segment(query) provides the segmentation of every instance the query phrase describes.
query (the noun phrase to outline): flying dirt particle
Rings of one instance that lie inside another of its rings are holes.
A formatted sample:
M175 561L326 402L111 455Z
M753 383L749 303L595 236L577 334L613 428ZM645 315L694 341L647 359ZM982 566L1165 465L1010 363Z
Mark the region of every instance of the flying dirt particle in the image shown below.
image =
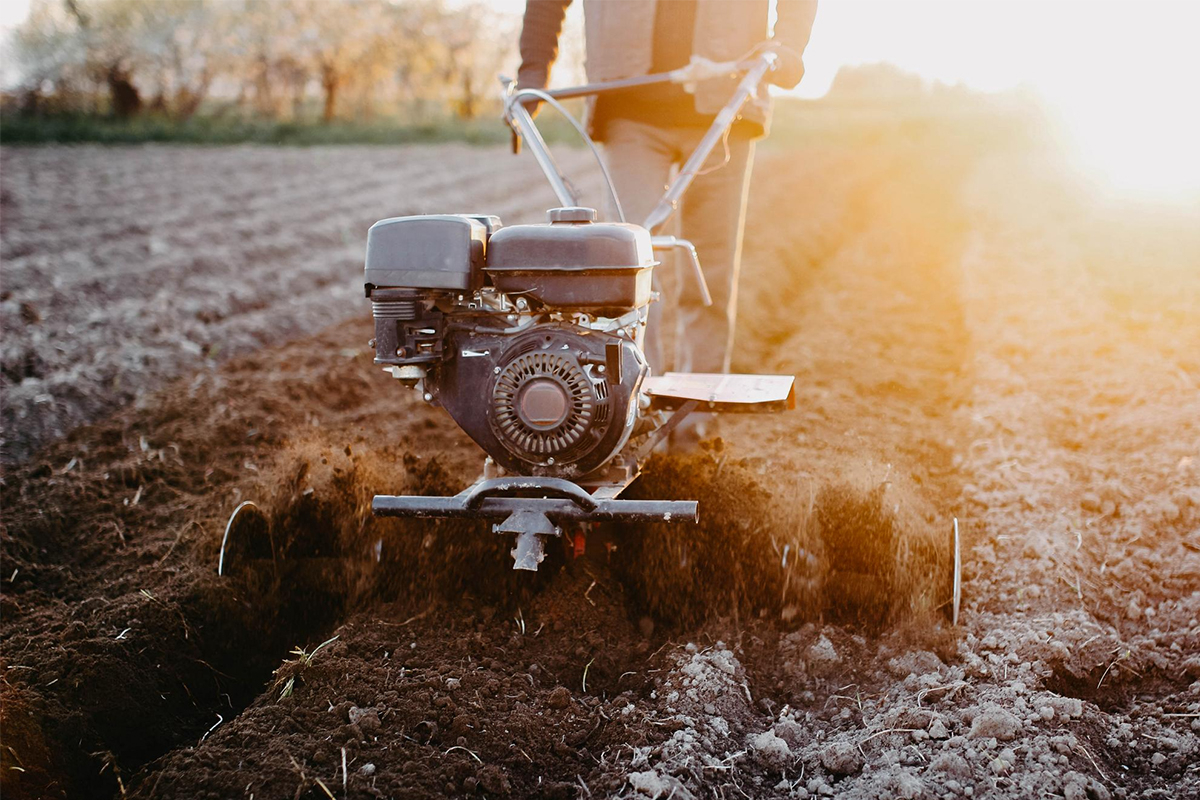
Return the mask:
M975 718L969 733L969 737L974 739L987 738L993 738L1003 741L1009 741L1015 738L1020 734L1023 722L1010 712L997 706L991 706L978 714Z
M820 757L821 764L830 772L835 775L844 776L858 773L863 767L863 758L859 748L850 743L840 742L831 745L821 752Z
M376 766L372 763L368 762L360 767L359 772L364 776L371 776L375 774L376 770Z

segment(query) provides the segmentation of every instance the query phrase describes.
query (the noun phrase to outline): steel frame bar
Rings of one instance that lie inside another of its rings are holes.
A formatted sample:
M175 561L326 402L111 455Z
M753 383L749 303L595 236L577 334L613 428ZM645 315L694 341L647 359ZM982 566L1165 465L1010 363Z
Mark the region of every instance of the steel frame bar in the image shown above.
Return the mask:
M489 497L471 508L463 494L450 497L424 496L375 496L372 503L372 512L375 516L409 518L505 519L518 512L535 511L543 514L555 522L580 522L693 523L698 521L698 501L652 501L646 500L598 499L592 509L582 508L572 500L557 498Z

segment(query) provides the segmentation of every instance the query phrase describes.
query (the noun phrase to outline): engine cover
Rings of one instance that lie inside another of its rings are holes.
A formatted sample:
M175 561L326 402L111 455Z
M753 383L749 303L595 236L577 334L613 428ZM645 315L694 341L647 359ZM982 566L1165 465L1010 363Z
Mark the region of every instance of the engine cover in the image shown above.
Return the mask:
M461 427L504 469L517 474L577 479L599 468L627 442L636 414L634 400L649 369L636 346L626 339L563 323L538 325L513 337L465 332L451 334L452 348L431 382L439 401Z

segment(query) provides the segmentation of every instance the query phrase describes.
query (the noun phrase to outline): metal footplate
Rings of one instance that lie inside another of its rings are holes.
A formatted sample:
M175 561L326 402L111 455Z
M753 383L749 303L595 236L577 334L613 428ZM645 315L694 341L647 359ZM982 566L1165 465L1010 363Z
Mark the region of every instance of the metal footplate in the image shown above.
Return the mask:
M563 479L530 477L503 477L483 480L454 496L374 496L371 510L375 516L415 518L463 518L500 520L493 527L494 532L516 535L516 545L512 552L515 569L536 571L545 555L543 537L562 535L562 522L696 523L699 503L691 501L624 500L595 496L577 484Z
M651 408L667 410L677 409L690 402L696 402L695 410L723 413L768 413L795 409L795 378L789 375L730 374L704 373L681 373L669 372L661 376L651 376L643 382L643 392L650 398Z

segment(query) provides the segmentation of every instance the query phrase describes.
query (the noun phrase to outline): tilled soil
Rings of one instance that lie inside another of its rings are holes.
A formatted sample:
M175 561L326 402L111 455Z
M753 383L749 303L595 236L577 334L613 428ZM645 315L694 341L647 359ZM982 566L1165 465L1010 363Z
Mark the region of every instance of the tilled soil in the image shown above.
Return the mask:
M346 317L360 295L364 230L380 217L484 208L513 221L539 221L554 198L534 164L496 150L446 145L405 151L367 147L313 148L51 147L6 151L3 158L2 218L4 274L0 319L7 336L0 345L0 382L5 394L0 451L5 463L26 458L38 446L160 387L164 379L206 370L217 362L314 332ZM583 153L566 152L563 166L583 164Z
M366 310L356 296L363 231L376 216L467 208L532 220L545 203L534 172L499 151L458 148L273 150L166 148L5 150L3 191L5 442L3 565L3 790L15 797L964 797L1180 797L1200 795L1196 737L1200 723L1200 376L1195 319L1200 307L1200 234L1186 213L1099 203L1038 147L982 148L979 131L927 127L880 139L761 151L748 229L737 369L796 374L798 408L787 415L720 420L720 436L691 458L657 458L634 490L644 496L701 499L701 525L597 531L580 559L555 551L535 576L510 572L507 543L477 524L372 519L371 494L456 492L474 477L482 456L450 422L372 368ZM966 540L964 605L959 627L946 622L949 534L956 518ZM231 511L248 499L236 523L249 550L216 576L217 552Z

